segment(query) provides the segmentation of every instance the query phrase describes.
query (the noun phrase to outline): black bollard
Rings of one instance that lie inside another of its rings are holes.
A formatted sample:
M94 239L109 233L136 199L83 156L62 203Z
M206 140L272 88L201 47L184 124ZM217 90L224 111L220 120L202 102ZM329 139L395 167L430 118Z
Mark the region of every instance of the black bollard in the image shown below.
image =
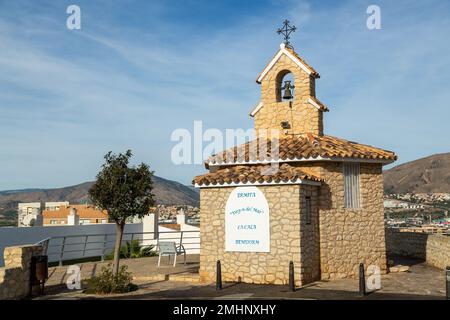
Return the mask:
M294 265L293 261L290 261L289 266L289 289L290 291L295 292L295 287L294 270Z
M446 269L446 299L449 300L450 300L450 266L447 266Z
M221 290L222 288L222 283L221 268L221 264L220 260L217 260L216 269L216 290Z
M364 268L364 264L362 263L360 263L359 268L359 295L361 296L365 296L366 294L365 274Z

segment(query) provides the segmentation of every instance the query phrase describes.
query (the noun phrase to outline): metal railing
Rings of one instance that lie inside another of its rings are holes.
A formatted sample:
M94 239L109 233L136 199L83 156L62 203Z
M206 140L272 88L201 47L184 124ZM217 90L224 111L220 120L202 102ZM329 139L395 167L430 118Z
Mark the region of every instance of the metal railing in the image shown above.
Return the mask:
M47 255L49 243L51 239L52 238L46 238L42 240L37 243L33 244L37 246L38 245L42 246L42 250L41 254L43 255Z
M98 257L103 261L107 255L113 252L115 243L116 233L103 233L101 234L91 234L62 236L47 238L35 244L42 245L48 256L49 262L58 262L61 267L64 261ZM200 249L200 235L199 231L193 230L187 231L173 231L151 232L124 232L122 239L121 246L128 242L130 243L137 241L142 248L153 246L155 252L159 241L171 241L184 246L187 253L197 253Z

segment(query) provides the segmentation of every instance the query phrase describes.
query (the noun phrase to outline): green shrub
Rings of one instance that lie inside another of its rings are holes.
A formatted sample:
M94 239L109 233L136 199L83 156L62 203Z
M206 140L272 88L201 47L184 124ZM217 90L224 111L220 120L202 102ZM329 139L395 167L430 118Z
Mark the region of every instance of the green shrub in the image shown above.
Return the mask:
M117 275L118 276L113 275L111 263L107 267L103 267L99 275L92 278L88 281L88 287L85 293L105 294L118 293L124 293L134 291L138 289L138 286L132 283L132 274L127 271L127 266L121 266Z
M120 253L120 258L135 258L148 257L158 255L154 249L155 245L142 246L137 239L131 241L127 241L121 246ZM114 248L111 253L105 255L104 260L112 260L114 255Z

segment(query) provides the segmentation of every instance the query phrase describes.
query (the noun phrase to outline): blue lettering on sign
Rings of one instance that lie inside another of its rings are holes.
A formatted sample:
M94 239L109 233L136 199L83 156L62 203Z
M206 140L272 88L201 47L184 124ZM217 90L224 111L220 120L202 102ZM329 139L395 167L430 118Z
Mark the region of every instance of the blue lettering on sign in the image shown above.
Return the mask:
M248 197L256 197L256 193L252 192L248 192L250 193L237 193L237 197L239 198Z
M259 214L263 213L263 210L260 210L256 208L253 208L253 210L254 212Z
M241 240L239 239L235 240L235 242L237 245L249 245L247 244L254 245L259 245L259 240Z
M264 211L254 207L245 207L243 208L237 209L228 213L231 215L237 215L245 212L261 214L265 212Z
M248 230L252 229L252 230L256 229L256 225L238 225L237 229L240 230Z

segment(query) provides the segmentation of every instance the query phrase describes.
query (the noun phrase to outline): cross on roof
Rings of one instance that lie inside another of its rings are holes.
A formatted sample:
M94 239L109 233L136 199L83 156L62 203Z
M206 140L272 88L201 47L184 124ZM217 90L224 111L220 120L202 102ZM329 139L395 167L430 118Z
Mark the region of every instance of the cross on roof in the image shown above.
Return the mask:
M283 21L283 27L278 29L277 32L278 34L282 34L284 37L284 43L287 47L291 47L292 48L289 41L291 33L296 31L298 29L294 26L290 26L289 23L290 23L287 19Z

